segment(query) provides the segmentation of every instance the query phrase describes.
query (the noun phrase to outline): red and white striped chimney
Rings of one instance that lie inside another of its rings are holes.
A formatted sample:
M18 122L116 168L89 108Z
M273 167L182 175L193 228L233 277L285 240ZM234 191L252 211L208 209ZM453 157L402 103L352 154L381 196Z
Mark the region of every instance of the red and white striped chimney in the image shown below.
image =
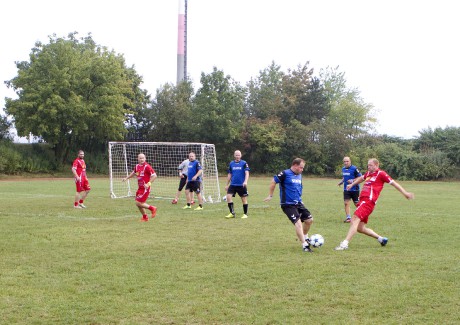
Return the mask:
M187 0L179 0L178 26L178 36L177 59L177 84L186 79L187 73L186 68L187 36Z

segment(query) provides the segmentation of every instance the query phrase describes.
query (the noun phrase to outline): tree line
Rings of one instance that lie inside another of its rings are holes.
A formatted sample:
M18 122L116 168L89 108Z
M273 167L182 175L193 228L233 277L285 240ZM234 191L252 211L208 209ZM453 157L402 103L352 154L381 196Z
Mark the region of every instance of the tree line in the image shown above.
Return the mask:
M372 104L365 102L358 89L347 87L345 73L330 67L320 69L316 75L308 62L284 72L274 61L244 86L215 66L211 72L201 74L199 86L196 90L191 80L185 80L177 85L165 83L152 95L141 88L142 78L133 67L128 67L122 55L97 44L90 35L78 39L76 32L64 37L50 36L48 44L37 42L31 52L28 61L16 62L18 76L4 83L16 92L18 99L6 98L4 111L12 118L19 136L26 136L31 133L43 140L52 150L54 158L50 168L58 169L69 162L76 150L82 148L86 151L105 158L108 141L122 140L133 141L199 142L214 143L217 149L219 170L223 172L235 149L240 149L251 167L252 172L262 174L273 173L288 166L294 157L303 157L307 162L306 173L322 176L338 174L343 156L350 156L355 164L365 170L368 157L378 157L383 167L395 177L402 179L427 180L459 177L460 143L460 128L452 127L421 130L419 138L408 140L376 134L374 128L376 121ZM0 119L0 138L9 139L8 129L12 124L4 115Z

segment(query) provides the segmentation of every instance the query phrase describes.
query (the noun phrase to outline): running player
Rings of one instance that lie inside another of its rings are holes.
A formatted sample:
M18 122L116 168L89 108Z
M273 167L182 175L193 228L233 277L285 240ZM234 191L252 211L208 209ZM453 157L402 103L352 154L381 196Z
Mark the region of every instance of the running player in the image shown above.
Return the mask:
M138 182L138 189L136 193L135 202L139 210L142 215L141 221L145 222L149 220L146 213L145 209L151 210L151 218L154 218L156 216L157 208L146 203L147 200L151 192L151 183L158 177L154 170L146 161L146 156L141 152L138 156L138 164L135 166L133 171L127 177L123 178L123 182L136 175Z

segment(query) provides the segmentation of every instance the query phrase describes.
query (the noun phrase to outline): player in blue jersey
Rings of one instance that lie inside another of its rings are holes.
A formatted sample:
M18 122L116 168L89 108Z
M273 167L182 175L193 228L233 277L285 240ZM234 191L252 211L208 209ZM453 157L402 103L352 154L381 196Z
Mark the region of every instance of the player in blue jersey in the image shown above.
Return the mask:
M274 176L269 188L269 195L264 201L269 201L272 199L276 184L279 184L280 192L280 204L283 211L295 227L296 234L301 243L304 252L313 252L309 246L309 241L308 232L313 221L313 217L309 211L304 205L302 201L302 191L303 187L302 182L302 173L306 162L300 158L295 158L292 163L290 169L287 169Z
M198 198L199 202L199 206L193 210L203 210L203 200L201 192L201 176L203 172L200 162L196 160L196 156L194 152L189 152L189 159L187 175L187 183L185 189L187 200L187 205L182 208L185 209L191 209L191 204L193 193L194 191Z
M350 223L351 219L350 208L350 201L353 201L354 205L357 206L359 201L359 193L360 189L359 185L354 186L347 191L347 185L351 184L354 180L362 175L356 166L352 165L350 157L344 157L343 160L342 176L343 176L342 180L338 184L338 186L343 185L344 190L343 195L344 201L344 205L346 216L345 223Z
M248 197L247 185L249 177L249 173L250 169L246 161L241 160L242 155L240 151L236 150L234 153L234 160L229 163L227 181L227 185L225 188L227 192L227 202L230 213L226 218L235 218L234 204L232 200L237 193L241 198L243 205L243 216L240 218L244 219L248 218L248 204L247 195Z

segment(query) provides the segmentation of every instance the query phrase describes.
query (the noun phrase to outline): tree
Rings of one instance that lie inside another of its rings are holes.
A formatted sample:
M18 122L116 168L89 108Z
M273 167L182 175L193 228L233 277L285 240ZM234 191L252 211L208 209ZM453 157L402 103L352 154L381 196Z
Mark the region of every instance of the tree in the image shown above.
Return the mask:
M10 126L11 128L11 123L8 121L7 116L4 116L0 115L0 140L9 140L11 139L11 135L9 132Z
M313 69L308 69L308 61L305 65L299 66L294 70L288 70L288 73L283 76L283 100L284 112L282 112L280 117L284 124L288 125L294 119L305 125L307 125L316 120L324 119L329 114L329 106L324 92L324 88L319 79L313 76Z
M29 56L30 61L16 62L18 76L6 82L7 86L13 88L19 99L6 98L6 112L13 116L18 135L24 136L30 133L42 137L53 148L57 160L64 162L67 158L71 149L83 147L87 150L103 145L109 140L120 140L127 131L125 125L126 117L139 102L143 102L144 92L136 91L143 79L135 73L134 68L127 68L123 57L95 43L89 34L86 38L76 39L76 33L70 33L67 38L59 38L54 35L49 37L49 44L36 43Z
M190 118L191 126L194 131L194 139L201 142L205 141L210 143L223 144L231 144L239 137L243 128L243 111L245 91L242 87L229 76L225 76L224 72L214 67L212 73L208 74L201 73L201 87L198 91L194 99L193 106Z
M253 117L263 119L271 118L274 116L278 116L278 112L282 111L283 102L283 97L282 84L284 73L280 70L280 66L273 63L267 68L260 72L259 76L255 79L251 78L247 85L248 90L248 94L245 106L245 114L249 117Z
M140 88L140 84L142 83L142 79L137 74L133 67L127 69L127 71L130 75L130 77L133 81L132 87L133 93L132 95L128 94L131 100L135 105L130 110L130 112L125 113L126 119L125 124L127 131L125 137L127 141L139 141L146 140L146 130L148 130L152 122L146 119L146 115L151 105L151 100L149 95L146 90Z
M330 111L327 120L343 130L345 136L351 139L355 139L365 134L373 129L373 124L377 121L373 115L373 105L366 103L360 96L360 92L355 88L351 89L347 87L347 83L345 77L345 73L339 72L338 67L334 68L329 67L320 70L320 79L324 85L326 97L330 107Z
M447 127L443 129L439 127L433 130L430 128L423 130L419 132L420 136L415 142L415 150L416 150L422 153L425 153L438 150L444 152L451 161L458 167L460 167L460 127Z
M174 141L178 142L183 141L189 137L191 130L189 121L192 107L192 100L194 91L191 81L183 81L176 86L172 84L165 84L162 88L158 89L154 100L151 109L145 111L146 115L144 116L145 124L149 126L146 131L148 135L147 138L153 141Z
M262 173L271 172L283 168L287 162L281 154L286 141L286 136L284 127L278 118L274 117L263 120L252 117L246 120L245 130L243 138L242 148L244 148L246 159L251 163L253 172Z

